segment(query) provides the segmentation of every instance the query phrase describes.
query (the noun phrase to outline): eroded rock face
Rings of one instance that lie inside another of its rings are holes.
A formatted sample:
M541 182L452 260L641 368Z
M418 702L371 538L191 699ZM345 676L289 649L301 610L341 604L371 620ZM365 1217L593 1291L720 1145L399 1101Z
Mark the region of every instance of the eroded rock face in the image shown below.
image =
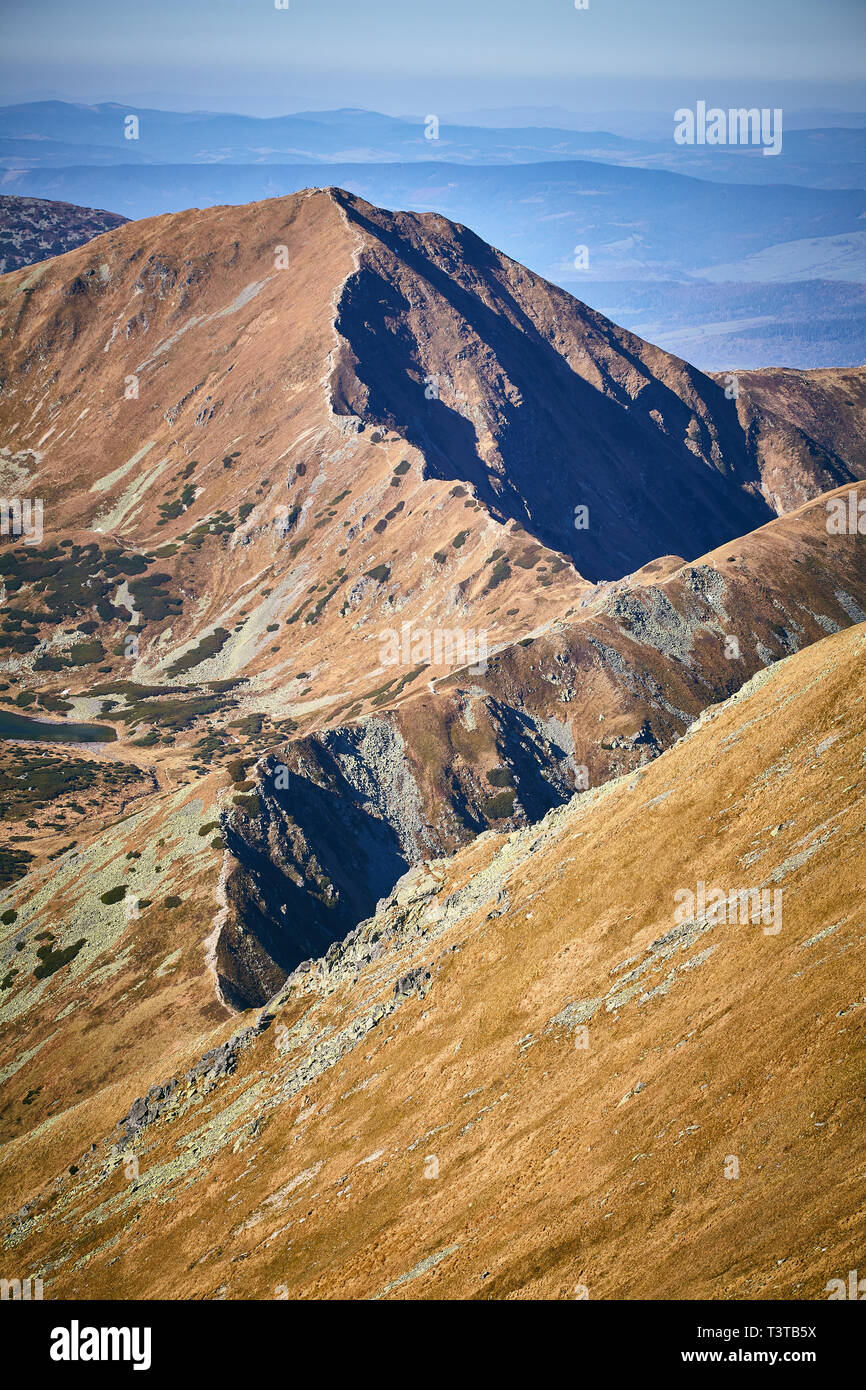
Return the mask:
M265 1003L300 960L323 953L373 911L409 867L429 857L451 852L497 822L523 824L568 799L577 783L567 752L545 735L541 723L489 698L485 702L500 779L462 759L459 766L425 767L395 718L389 717L333 730L263 759L257 769L257 813L233 812L225 821L225 836L231 858L225 884L227 911L217 939L215 961L221 994L235 1008ZM441 789L436 796L427 776L437 779Z
M290 746L283 755L268 755L258 766L256 814L234 813L226 825L226 842L235 862L227 876L225 888L228 911L216 945L216 968L225 999L237 1008L265 1002L300 959L321 954L367 914L413 861L436 847L435 836L426 824L420 794L399 728L381 718Z

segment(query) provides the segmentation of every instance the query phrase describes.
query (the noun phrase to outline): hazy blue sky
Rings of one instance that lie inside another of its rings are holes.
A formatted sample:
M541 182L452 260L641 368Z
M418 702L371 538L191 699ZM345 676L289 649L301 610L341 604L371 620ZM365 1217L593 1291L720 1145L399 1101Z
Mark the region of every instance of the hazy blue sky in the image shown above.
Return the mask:
M354 105L399 114L526 104L567 106L572 109L680 105L702 97L722 105L732 101L761 105L865 107L866 0L591 0L588 11L576 11L573 0L290 0L289 10L276 10L273 0L0 0L0 81L4 102L56 97L275 114L301 109Z

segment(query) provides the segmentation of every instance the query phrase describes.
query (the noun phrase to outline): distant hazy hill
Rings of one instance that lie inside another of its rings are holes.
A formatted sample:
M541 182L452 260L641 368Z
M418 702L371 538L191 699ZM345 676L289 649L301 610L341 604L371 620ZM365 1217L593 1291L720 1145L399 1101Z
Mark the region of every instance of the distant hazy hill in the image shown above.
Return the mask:
M584 159L678 172L720 182L781 183L827 188L866 187L866 130L858 128L785 129L781 154L767 159L757 147L679 146L673 142L673 119L650 140L599 129L577 129L559 125L555 109L546 123L516 110L511 120L504 111L498 122L449 119L440 115L435 125L428 117L399 118L360 109L303 112L270 118L211 112L183 113L105 103L93 106L59 102L42 102L0 108L0 164L14 169L138 163L276 164L438 161L475 164L515 164L539 161ZM132 115L138 120L133 139L127 120Z

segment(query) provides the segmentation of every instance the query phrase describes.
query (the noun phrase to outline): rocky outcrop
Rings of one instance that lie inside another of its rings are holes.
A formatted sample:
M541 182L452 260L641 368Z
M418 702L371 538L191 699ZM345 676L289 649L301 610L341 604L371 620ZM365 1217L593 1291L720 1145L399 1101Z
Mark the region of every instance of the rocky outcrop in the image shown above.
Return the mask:
M199 1099L209 1092L221 1078L233 1075L237 1068L239 1056L273 1023L273 1014L262 1013L254 1024L237 1034L221 1045L204 1053L200 1060L180 1079L174 1078L152 1086L144 1097L138 1097L118 1126L121 1136L116 1147L119 1151L134 1143L144 1130L161 1118L170 1119L194 1098Z

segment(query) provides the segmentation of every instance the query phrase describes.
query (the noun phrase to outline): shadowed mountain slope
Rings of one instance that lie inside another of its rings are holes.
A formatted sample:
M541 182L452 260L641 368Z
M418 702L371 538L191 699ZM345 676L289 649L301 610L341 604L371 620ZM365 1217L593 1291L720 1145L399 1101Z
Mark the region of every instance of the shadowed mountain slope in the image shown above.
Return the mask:
M432 214L385 214L344 196L348 217L365 233L365 250L343 293L338 329L349 346L338 361L334 391L336 410L362 414L401 433L422 450L432 475L471 483L487 507L530 528L544 542L568 553L586 578L615 577L666 551L702 550L768 519L757 464L747 456L735 411L720 390L692 368L619 329L565 293L497 253L470 232ZM576 531L576 507L588 508L588 526ZM424 382L437 397L424 401Z

